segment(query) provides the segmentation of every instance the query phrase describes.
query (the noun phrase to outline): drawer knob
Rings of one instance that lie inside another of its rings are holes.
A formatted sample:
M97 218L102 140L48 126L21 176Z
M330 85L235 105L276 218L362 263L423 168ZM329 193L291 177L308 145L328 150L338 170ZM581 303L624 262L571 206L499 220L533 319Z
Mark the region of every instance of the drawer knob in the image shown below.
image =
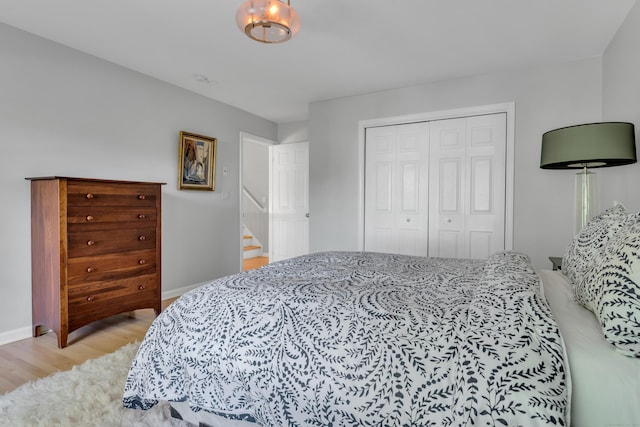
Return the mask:
M95 218L91 215L87 215L86 218L87 221L93 221L94 219Z
M95 196L91 193L87 193L86 196L87 199L93 199L94 197Z
M89 302L93 302L94 301L94 297L92 296L88 296L86 300Z
M145 200L146 198L146 196L144 195L138 195L138 199L141 200Z
M140 219L146 219L146 215L144 214L139 214L138 217Z
M88 240L90 241L87 241L87 245L89 246L93 246L95 243L96 242L92 240Z
M143 290L147 287L144 285L139 285L138 288L139 290Z
M145 259L141 259L138 261L139 265L143 265L146 264L146 260Z
M95 268L91 267L87 267L86 271L87 273L91 273L95 271Z
M145 241L146 239L147 238L143 235L142 235L138 237L138 240L141 241Z

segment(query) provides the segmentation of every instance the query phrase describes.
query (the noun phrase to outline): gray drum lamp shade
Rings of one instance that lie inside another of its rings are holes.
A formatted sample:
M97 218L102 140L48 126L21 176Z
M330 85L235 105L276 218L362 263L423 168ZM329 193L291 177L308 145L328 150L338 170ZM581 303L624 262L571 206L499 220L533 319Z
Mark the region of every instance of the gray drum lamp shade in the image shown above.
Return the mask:
M544 169L572 169L593 168L625 165L637 162L636 153L634 127L633 123L619 122L602 122L565 127L543 133L540 167Z

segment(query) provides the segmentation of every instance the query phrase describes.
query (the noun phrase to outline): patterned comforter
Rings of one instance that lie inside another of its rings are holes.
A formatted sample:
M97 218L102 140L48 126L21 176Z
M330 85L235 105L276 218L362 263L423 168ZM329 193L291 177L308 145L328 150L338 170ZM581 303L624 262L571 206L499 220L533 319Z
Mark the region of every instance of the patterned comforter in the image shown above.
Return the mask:
M568 402L567 369L560 333L542 294L539 280L527 256L512 252L499 252L486 261L442 259L356 252L324 252L274 263L262 268L213 281L186 294L172 304L153 322L130 369L123 397L125 407L148 409L159 401L188 401L193 410L204 410L233 419L252 421L264 426L358 426L567 425Z

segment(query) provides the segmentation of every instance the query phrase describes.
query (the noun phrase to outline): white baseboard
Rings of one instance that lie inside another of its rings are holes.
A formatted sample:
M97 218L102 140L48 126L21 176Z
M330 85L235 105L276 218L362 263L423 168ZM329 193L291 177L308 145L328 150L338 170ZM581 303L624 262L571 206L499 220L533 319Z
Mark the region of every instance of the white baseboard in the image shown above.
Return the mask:
M162 292L162 297L161 295L162 300L164 300L178 297L189 291L190 291L207 283L210 283L210 281L206 281L208 282L204 282L197 284L188 286L176 289L173 289Z
M4 332L0 332L0 345L7 344L32 337L32 326L28 326ZM178 297L187 292L209 282L205 282L176 289L173 289L162 292L161 297L164 300Z
M32 327L28 326L0 333L0 345L2 345L21 340L29 338L32 336Z

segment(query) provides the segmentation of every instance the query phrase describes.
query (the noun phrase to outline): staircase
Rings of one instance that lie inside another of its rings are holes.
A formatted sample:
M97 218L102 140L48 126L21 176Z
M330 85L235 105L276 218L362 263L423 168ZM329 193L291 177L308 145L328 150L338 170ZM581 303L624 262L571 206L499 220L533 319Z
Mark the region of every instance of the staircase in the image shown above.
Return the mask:
M257 242L255 240L253 236L249 234L245 234L243 237L243 259L247 259L252 258L263 256L262 249L261 245Z
M245 271L261 267L269 263L268 255L265 256L261 243L255 238L247 227L243 225L243 270Z

